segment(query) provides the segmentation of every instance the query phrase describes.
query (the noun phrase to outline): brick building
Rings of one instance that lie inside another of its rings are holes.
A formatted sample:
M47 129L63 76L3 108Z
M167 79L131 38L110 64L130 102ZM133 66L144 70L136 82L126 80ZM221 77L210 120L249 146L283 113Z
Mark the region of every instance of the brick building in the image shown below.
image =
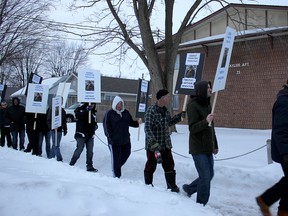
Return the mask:
M271 111L276 95L288 78L288 6L282 6L250 5L240 4L231 4L191 25L184 34L179 49L179 57L182 53L193 52L205 53L205 59L202 79L214 81L214 79L226 27L229 26L237 30L237 35L235 38L225 90L219 91L215 111L216 118L214 123L218 127L247 128L258 129L271 129ZM179 96L179 104L183 103L184 95ZM175 110L176 113L182 109L182 105L180 105L179 110ZM179 68L175 67L175 73L178 73Z

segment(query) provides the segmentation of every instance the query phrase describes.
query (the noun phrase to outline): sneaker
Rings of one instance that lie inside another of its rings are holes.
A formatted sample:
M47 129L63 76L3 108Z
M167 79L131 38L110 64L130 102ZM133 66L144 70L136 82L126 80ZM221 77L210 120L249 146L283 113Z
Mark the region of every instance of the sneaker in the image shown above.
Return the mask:
M98 172L98 170L93 167L91 168L87 168L87 171L90 172Z
M188 184L184 184L182 187L185 192L186 192L188 197L191 197L192 194L189 193L189 188L188 190L189 185Z
M267 206L260 195L259 197L256 198L256 201L258 205L259 206L263 216L272 216L272 214L270 212L268 204Z
M277 216L288 216L288 211L283 211L285 210L278 209L278 211Z

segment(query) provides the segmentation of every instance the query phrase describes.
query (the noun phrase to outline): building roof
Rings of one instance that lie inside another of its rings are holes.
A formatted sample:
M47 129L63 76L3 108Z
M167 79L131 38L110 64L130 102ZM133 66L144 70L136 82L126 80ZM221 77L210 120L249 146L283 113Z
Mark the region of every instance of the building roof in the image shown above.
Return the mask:
M283 26L285 27L278 27L264 28L245 30L236 32L235 40L240 40L244 38L247 40L250 38L252 39L264 37L273 37L273 35L277 35L282 34L280 35L286 34L287 36L288 32L288 26ZM215 35L194 40L189 41L179 44L179 50L182 50L188 47L190 48L192 45L194 48L198 46L204 46L208 44L215 43L222 43L225 36L225 32L224 34Z
M126 79L121 78L109 77L101 76L101 91L104 92L113 92L131 94L137 94L138 86L138 80ZM61 77L55 77L44 79L42 82L43 85L48 85L50 90L53 86L54 87L60 83L60 82L64 82L71 76L65 76ZM26 90L26 86L11 94L12 95L9 94L10 97L19 97L24 95ZM77 78L77 74L75 77ZM6 95L8 96L8 92Z
M207 23L207 21L214 19L219 16L223 16L223 13L227 14L225 12L231 8L236 8L259 9L265 9L284 10L288 10L288 6L284 6L266 5L248 4L239 4L231 3L229 4L215 12L196 22L187 27L185 31L186 31L197 26L201 26L203 23Z
M104 92L116 92L133 94L137 95L138 85L138 80L126 79L121 78L109 77L101 76L101 91Z

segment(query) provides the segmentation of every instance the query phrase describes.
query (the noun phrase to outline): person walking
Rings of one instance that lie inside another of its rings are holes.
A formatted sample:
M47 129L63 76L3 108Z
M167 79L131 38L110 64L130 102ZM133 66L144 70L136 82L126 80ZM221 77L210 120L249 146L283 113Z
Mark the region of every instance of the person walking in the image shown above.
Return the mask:
M0 120L1 138L1 142L0 144L3 148L5 145L5 137L7 142L7 147L12 147L12 141L10 131L10 121L6 118L5 113L5 112L7 108L7 103L6 101L2 101L1 103L0 110Z
M210 101L211 93L212 95L211 83L207 81L198 81L195 86L195 92L196 96L191 96L191 97L187 105L187 112L189 131L189 154L191 154L197 171L198 172L198 176L192 183L183 185L183 189L190 198L192 194L197 193L196 202L204 205L204 206L208 203L210 192L211 181L214 175L214 163L213 154L218 154L218 145L214 127L214 115L211 111ZM211 123L211 126L208 125Z
M26 152L27 153L32 151L32 155L40 156L39 153L39 131L40 121L38 117L37 118L38 114L36 116L35 113L28 113L28 111L25 115L26 119L26 131L28 138L29 143L28 143L27 147L24 152Z
M49 108L46 113L41 113L37 114L37 117L39 120L39 156L42 156L42 148L43 140L45 140L45 146L46 154L47 158L49 158L51 149L51 135L50 130L48 124L47 117Z
M63 159L60 148L60 145L62 137L62 132L65 137L67 133L67 125L66 116L66 112L64 108L61 108L61 126L55 129L51 130L52 118L52 109L49 108L48 110L47 119L49 130L51 132L49 132L52 138L52 147L49 153L50 153L49 156L50 159L55 157L56 156L57 161L63 161ZM56 138L57 136L57 141L56 142ZM62 100L63 102L63 99ZM57 132L57 135L56 134Z
M124 108L124 102L122 98L117 95L113 100L112 105L112 109L108 110L104 116L103 123L104 131L108 141L108 145L111 155L112 168L113 176L119 178L121 177L121 168L125 163L129 157L131 153L131 143L130 139L129 126L134 127L139 127L139 123L133 119L131 115L128 110Z
M75 138L77 142L77 146L71 159L70 164L73 167L79 158L84 148L85 145L86 147L86 165L87 171L91 172L95 172L99 171L97 169L93 167L93 158L94 136L95 132L98 128L98 127L96 119L96 111L95 106L97 105L93 102L90 106L88 103L84 103L83 105L75 109L75 115L77 119L76 124Z
M19 150L24 151L25 147L24 148L25 136L25 107L21 105L20 104L20 99L16 97L12 97L12 105L8 107L5 113L5 118L7 118L10 122L10 131L12 135L12 143L13 149L17 150L18 148L18 135L19 137Z
M170 101L170 97L169 92L165 89L160 89L156 94L156 103L148 108L145 114L145 124L144 128L145 134L145 145L147 160L144 171L144 176L145 184L153 186L153 175L155 171L157 166L157 162L162 163L162 167L165 172L165 177L168 189L171 189L172 192L179 192L179 188L176 184L176 176L175 165L171 150L172 148L172 143L171 141L169 127L181 121L181 117L183 117L184 112L182 112L172 117L171 117L170 113L167 108Z
M287 84L278 92L277 97L272 110L272 122L271 145L271 155L273 161L280 164L282 168L284 175L277 183L268 189L262 194L256 198L257 203L261 211L263 216L272 216L272 215L269 209L270 206L279 200L280 200L278 208L278 216L288 216L288 80Z

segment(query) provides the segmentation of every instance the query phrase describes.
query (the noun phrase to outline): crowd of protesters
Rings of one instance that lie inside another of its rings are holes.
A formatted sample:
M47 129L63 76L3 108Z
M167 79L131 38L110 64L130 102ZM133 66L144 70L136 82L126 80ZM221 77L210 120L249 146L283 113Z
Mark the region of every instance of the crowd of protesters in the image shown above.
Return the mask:
M189 150L198 173L198 177L190 183L182 186L188 197L197 192L196 202L205 206L208 202L210 194L211 182L214 175L214 167L213 154L218 154L218 144L214 127L214 115L211 110L210 99L212 92L211 82L205 81L198 81L195 86L195 95L191 96L187 106L187 112L189 131ZM1 147L5 146L5 139L8 147L25 152L30 152L34 155L41 156L43 139L45 138L47 159L56 157L57 161L63 160L60 150L60 143L62 135L67 133L65 110L62 108L62 125L54 131L51 128L51 112L49 108L46 114L25 113L25 108L21 106L18 98L12 98L12 105L8 107L5 101L1 102L0 116L1 136ZM162 164L168 189L177 194L180 190L176 183L176 172L174 168L174 160L172 154L172 143L170 137L169 127L182 120L186 115L186 110L172 116L167 108L170 102L170 93L165 89L160 89L156 94L156 103L149 106L145 114L145 146L147 159L144 170L144 176L145 184L153 186L153 175L158 164ZM280 181L256 199L261 211L262 215L270 216L269 206L280 199L278 216L288 216L287 205L287 170L288 164L287 149L287 104L288 80L279 93L273 108L272 143L272 159L281 164L284 174ZM121 178L121 169L131 154L131 145L129 127L139 127L142 119L134 120L128 110L124 109L124 100L117 95L113 100L112 107L106 113L103 120L103 126L111 156L112 169L114 177ZM77 117L75 135L77 145L69 164L73 167L79 158L85 146L86 148L86 171L95 172L99 171L93 165L93 157L94 135L98 127L96 116L96 104L85 103L74 110ZM24 149L25 127L29 142L26 149ZM52 148L49 140L52 134Z

